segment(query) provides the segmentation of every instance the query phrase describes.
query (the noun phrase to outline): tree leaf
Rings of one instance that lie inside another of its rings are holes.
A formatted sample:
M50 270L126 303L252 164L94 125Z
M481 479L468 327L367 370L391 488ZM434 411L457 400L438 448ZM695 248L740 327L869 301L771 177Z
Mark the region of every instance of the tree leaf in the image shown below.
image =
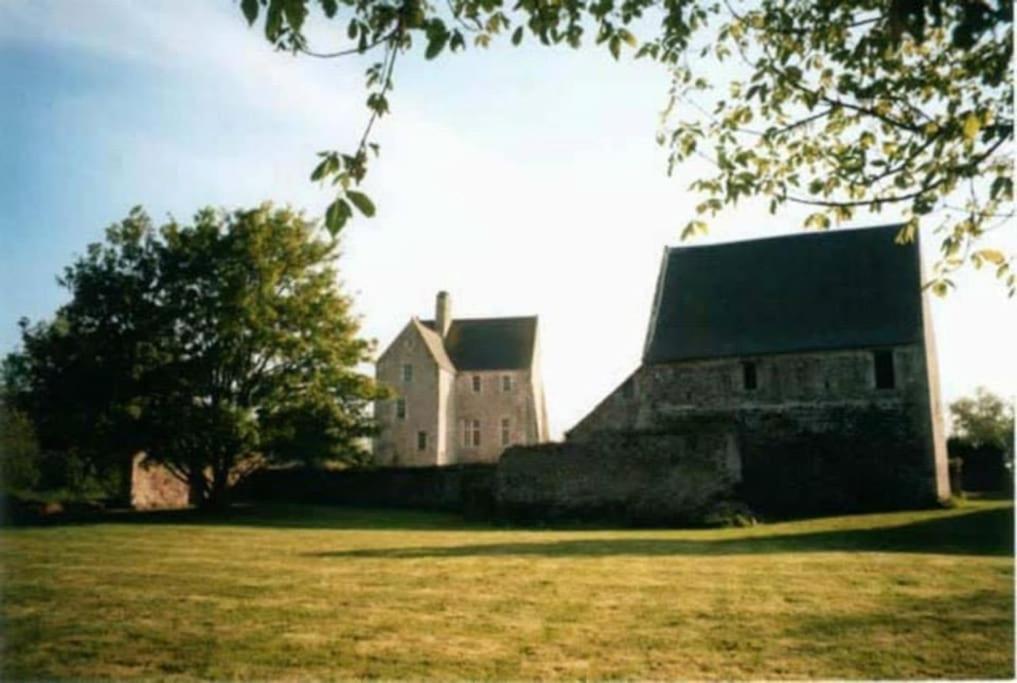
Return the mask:
M425 58L429 60L434 59L444 48L448 40L449 34L442 29L441 32L436 31L431 34L427 48L425 52Z
M982 249L974 253L981 258L997 266L1002 264L1007 260L1004 254L998 250L994 249Z
M974 141L981 128L981 119L973 112L969 112L966 117L963 124L963 133L966 140L970 141Z
M338 234L352 215L352 210L348 202L342 198L338 198L326 209L325 222L326 229L334 236Z
M249 25L253 25L257 19L259 11L259 4L258 0L241 0L241 9Z
M361 192L351 190L347 192L347 196L356 208L365 216L370 218L374 216L376 211L374 204L367 195Z

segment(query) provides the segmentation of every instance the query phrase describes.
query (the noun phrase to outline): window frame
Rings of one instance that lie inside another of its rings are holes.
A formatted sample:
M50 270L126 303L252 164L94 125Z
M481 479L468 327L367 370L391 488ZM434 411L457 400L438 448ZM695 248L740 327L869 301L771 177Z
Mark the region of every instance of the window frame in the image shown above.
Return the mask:
M395 404L395 415L397 419L402 420L406 420L408 412L405 398L397 398Z
M427 431L421 430L417 432L417 451L420 452L426 451L428 448L428 435Z
M750 360L748 361L742 361L742 389L747 392L754 392L759 390L759 379L758 362Z
M413 380L413 364L409 363L405 363L401 365L401 376L403 384L411 384Z
M897 389L896 365L893 351L886 349L872 351L873 375L874 389L881 391L885 391Z
M480 374L473 374L471 377L471 382L473 393L481 393L482 386L482 382Z
M501 432L501 446L507 446L511 445L511 419L508 417L502 417L500 422Z
M514 389L514 384L513 377L508 374L502 374L501 377L501 389L502 393L511 393Z

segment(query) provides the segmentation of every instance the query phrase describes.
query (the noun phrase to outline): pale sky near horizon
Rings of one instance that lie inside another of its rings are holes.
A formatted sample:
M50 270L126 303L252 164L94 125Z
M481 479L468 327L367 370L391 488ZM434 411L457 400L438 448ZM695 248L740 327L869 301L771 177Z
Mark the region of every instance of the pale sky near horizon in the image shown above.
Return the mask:
M347 289L355 296L365 335L385 346L412 315L431 317L436 290L450 291L456 317L539 315L552 436L560 436L638 365L662 248L679 243L678 234L700 199L685 188L706 167L694 164L665 176L666 153L654 140L669 81L666 71L648 62L612 61L605 50L502 46L425 62L419 53L400 58L390 115L377 125L382 156L373 166L365 188L378 203L378 217L354 222L346 231L340 266ZM318 149L353 147L366 120L363 61L317 61L273 52L258 30L248 30L236 5L228 0L110 0L52 1L0 0L0 164L5 180L0 192L0 353L16 348L19 317L47 318L65 298L54 277L110 224L140 203L158 223L168 215L187 220L201 205L240 207L271 200L319 215L330 200L329 192L307 180ZM1011 397L1016 389L1014 304L986 273L964 272L955 293L932 302L945 404L983 385ZM800 231L801 214L790 211L771 216L758 203L728 209L694 245ZM993 246L1017 250L1013 223L994 235ZM858 217L851 226L888 223L893 216ZM923 234L927 263L934 258L935 235Z

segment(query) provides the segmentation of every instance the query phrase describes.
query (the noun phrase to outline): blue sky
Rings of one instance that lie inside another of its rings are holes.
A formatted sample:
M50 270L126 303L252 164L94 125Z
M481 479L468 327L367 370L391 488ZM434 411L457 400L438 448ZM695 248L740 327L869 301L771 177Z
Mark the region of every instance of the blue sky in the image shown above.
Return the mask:
M426 63L418 53L400 59L391 114L378 124L382 155L368 178L367 190L380 206L377 218L352 224L344 239L343 280L356 296L366 335L387 343L411 315L431 316L435 291L450 290L456 316L540 315L552 433L569 428L638 364L661 248L676 242L698 199L686 191L689 180L709 170L693 163L667 178L665 152L653 140L669 83L667 73L651 63L613 62L604 50L553 50L527 45L516 49L503 46ZM81 0L0 0L0 167L6 180L0 190L0 350L10 350L18 343L17 319L48 317L64 299L54 277L106 227L140 203L156 219L189 217L200 205L238 207L270 200L320 214L329 201L328 191L307 180L317 150L352 147L366 119L363 60L321 61L275 53L228 0ZM989 277L973 272L959 278L960 291L933 305L945 401L983 385L1011 395L1015 388L1013 306ZM802 216L791 211L774 217L751 202L721 215L706 242L796 232ZM1014 250L1014 226L1007 226L994 244ZM887 222L860 217L853 226Z

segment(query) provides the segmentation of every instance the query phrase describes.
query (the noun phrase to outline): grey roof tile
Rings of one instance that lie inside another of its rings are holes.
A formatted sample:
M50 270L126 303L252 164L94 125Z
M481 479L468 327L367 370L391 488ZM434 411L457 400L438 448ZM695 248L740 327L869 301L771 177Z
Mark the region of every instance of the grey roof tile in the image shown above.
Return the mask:
M885 346L916 342L922 338L921 272L918 243L899 245L894 242L901 225L886 226L761 239L717 245L670 249L667 253L643 359L648 364L686 360L813 350Z

